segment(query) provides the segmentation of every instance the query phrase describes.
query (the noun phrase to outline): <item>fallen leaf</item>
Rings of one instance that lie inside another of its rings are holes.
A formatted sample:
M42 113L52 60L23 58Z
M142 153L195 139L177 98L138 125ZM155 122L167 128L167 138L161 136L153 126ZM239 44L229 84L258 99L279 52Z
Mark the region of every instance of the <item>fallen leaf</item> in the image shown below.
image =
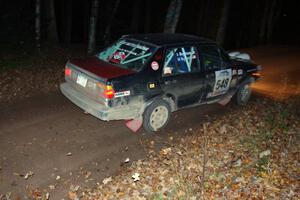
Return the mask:
M72 200L79 200L78 196L75 192L69 191L68 194L69 199Z
M55 188L55 185L49 185L48 187L52 190L56 189Z
M38 190L40 189L36 188L33 192L33 197L36 199L40 198L42 196L42 192Z
M88 179L90 177L92 173L89 171L87 171L85 177L85 179Z
M160 151L161 155L166 155L170 153L171 151L171 147L167 147L169 148L165 148Z
M76 186L72 185L71 184L70 189L72 192L77 192L79 190L80 186L78 185Z
M35 174L31 171L30 171L26 173L24 177L25 181L26 180L30 177L34 175Z
M226 134L227 132L227 130L226 125L222 125L224 126L221 126L220 131L221 134Z
M72 154L73 153L69 152L65 155L67 156L71 156Z
M134 173L132 176L134 182L136 182L140 180L140 174L138 173Z
M259 154L259 158L262 158L271 154L271 151L270 150L266 150L264 151Z
M49 200L50 196L51 195L47 192L44 197L43 200Z
M242 160L241 159L237 159L239 160L235 161L234 166L236 167L240 167L242 163Z
M105 178L102 182L105 186L106 184L112 181L112 177L107 177L109 178Z

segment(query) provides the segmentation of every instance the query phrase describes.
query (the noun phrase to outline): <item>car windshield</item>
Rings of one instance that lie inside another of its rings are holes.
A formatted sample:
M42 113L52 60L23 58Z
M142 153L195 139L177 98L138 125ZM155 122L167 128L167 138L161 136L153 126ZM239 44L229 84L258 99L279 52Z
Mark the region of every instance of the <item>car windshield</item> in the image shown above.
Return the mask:
M123 68L130 69L136 71L140 71L145 64L148 60L154 53L156 49L156 47L148 44L143 43L139 41L120 40L115 43L97 55L100 59L117 65Z

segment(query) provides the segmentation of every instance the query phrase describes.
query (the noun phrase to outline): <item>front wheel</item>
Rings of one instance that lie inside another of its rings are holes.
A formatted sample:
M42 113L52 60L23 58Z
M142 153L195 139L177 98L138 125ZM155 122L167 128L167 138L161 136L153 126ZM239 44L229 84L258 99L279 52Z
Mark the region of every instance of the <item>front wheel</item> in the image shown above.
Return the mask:
M148 132L154 132L159 130L166 126L170 118L170 106L166 101L162 100L156 100L147 107L144 113L143 124L144 129Z
M235 100L237 105L244 105L249 101L252 91L250 85L250 83L245 83L241 85L237 92L235 96Z

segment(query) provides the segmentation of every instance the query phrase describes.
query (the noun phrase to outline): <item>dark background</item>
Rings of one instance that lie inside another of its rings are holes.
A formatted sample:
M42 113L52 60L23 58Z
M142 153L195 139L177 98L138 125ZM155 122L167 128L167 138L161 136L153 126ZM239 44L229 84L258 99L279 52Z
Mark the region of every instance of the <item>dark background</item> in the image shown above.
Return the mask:
M299 46L300 42L299 36L300 34L299 6L297 1L290 1L278 0L277 4L279 16L274 25L271 39L260 41L259 38L260 25L267 5L267 1L255 0L232 0L229 14L224 46L226 49L243 48L268 44L276 44L295 45ZM165 0L121 0L115 17L114 17L111 29L111 40L115 40L123 34L153 32L162 32L169 1ZM1 29L0 34L0 41L2 45L7 43L19 45L30 44L34 41L35 33L35 0L28 0L24 1L14 0L2 0L0 3L0 25ZM87 44L89 28L89 19L92 0L54 0L55 7L57 30L60 45L77 44ZM215 39L222 8L223 1L219 0L183 0L183 4L176 32L187 33L209 38ZM96 41L98 46L103 46L103 34L115 2L114 0L108 1L100 0L99 5ZM45 1L41 0L41 38L43 43L47 38L47 19L45 15L47 7Z

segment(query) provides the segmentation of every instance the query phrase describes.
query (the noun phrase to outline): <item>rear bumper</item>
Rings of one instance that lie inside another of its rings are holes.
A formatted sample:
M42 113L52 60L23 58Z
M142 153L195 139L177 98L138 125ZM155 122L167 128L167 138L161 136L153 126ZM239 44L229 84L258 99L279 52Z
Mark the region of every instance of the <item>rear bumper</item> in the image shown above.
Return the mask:
M117 120L125 119L123 120L138 118L140 109L138 107L134 108L127 106L122 106L111 108L97 102L85 95L79 92L67 83L61 83L60 88L61 92L71 101L76 105L85 111L98 118L104 121Z

